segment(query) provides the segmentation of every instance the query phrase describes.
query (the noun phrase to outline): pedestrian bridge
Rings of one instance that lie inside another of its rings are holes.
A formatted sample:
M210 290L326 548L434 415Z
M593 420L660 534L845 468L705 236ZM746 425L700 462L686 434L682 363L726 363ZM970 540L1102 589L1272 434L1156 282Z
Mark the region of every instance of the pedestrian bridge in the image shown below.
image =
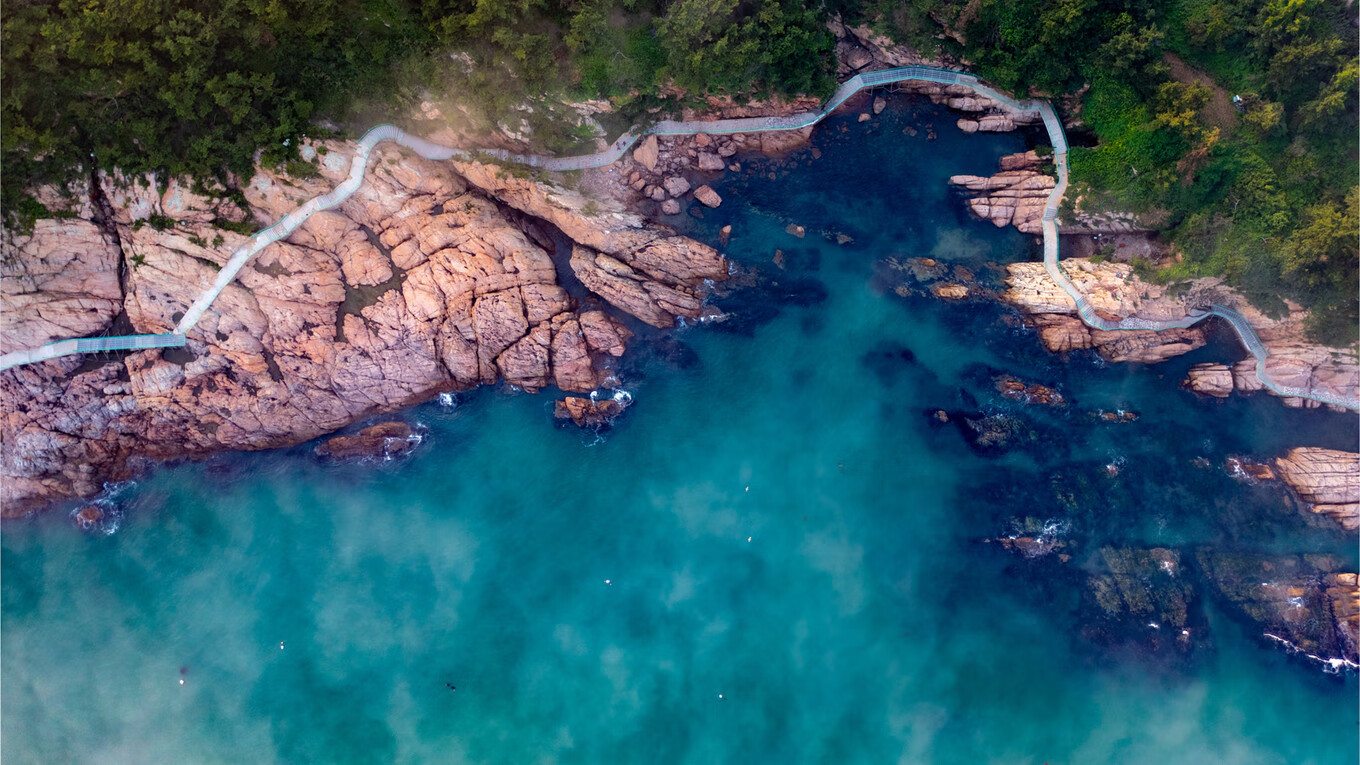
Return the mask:
M258 252L289 235L316 212L340 205L362 185L371 153L378 144L389 140L431 160L490 158L553 171L570 171L606 166L620 159L643 135L726 134L803 129L822 121L856 93L901 82L919 81L966 86L983 97L997 101L1013 111L1039 113L1052 146L1058 178L1048 200L1042 222L1045 269L1074 301L1081 319L1091 327L1103 330L1160 330L1189 327L1213 315L1225 319L1232 326L1243 346L1257 359L1257 378L1268 388L1279 393L1360 411L1360 401L1277 385L1266 373L1265 362L1268 352L1249 323L1237 311L1217 305L1179 320L1159 322L1133 318L1111 323L1100 318L1060 268L1057 214L1068 185L1068 145L1062 124L1049 102L1038 100L1018 101L985 85L975 76L964 72L924 66L909 66L858 74L841 84L821 110L778 117L761 117L706 121L662 121L643 131L629 129L604 151L572 157L551 157L513 153L503 150L469 150L446 147L407 133L392 125L379 125L368 131L358 142L348 178L330 192L310 200L262 231L234 253L212 283L186 312L172 333L118 337L86 338L59 341L34 349L0 355L0 370L76 353L182 346L188 333L246 263Z

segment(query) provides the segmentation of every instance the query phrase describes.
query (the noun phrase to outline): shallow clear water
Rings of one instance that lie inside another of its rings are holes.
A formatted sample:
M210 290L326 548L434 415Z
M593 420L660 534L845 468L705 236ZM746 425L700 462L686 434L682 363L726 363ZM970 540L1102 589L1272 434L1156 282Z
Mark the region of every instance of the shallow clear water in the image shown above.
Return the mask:
M1270 398L1201 402L1176 387L1189 363L1243 354L1228 341L1154 368L1054 359L997 307L904 299L883 288L881 257L926 254L975 266L1035 256L1030 239L967 220L942 186L950 173L991 171L998 156L1022 148L1019 136L964 136L923 107L891 110L866 127L835 120L817 135L823 159L781 169L756 159L720 186L724 207L676 224L705 239L732 222L731 256L779 283L732 296L733 322L640 337L624 372L636 402L603 438L551 423L551 397L480 391L406 413L429 430L412 458L379 465L320 465L306 448L232 456L159 470L116 498L125 513L115 535L83 535L55 513L3 529L3 756L4 762L543 762L1336 763L1357 759L1357 679L1329 677L1258 642L1253 629L1201 601L1212 636L1186 659L1093 644L1081 636L1080 579L1064 574L1102 544L1338 554L1355 566L1354 541L1300 517L1276 490L1237 483L1220 468L1227 454L1273 455L1296 444L1356 448L1351 417L1287 410ZM1041 433L1039 442L985 459L923 414L974 397L985 410L1020 412ZM1026 516L1068 522L1073 564L1027 561L979 540L1005 533ZM998 399L988 367L1059 386L1076 404L1058 413ZM1122 406L1142 413L1135 424L1095 424L1083 413ZM938 141L901 135L901 126L935 120ZM853 245L827 243L822 228L854 236ZM808 227L802 241L782 232L789 221ZM786 271L769 264L775 248L786 251ZM881 349L909 347L914 363Z

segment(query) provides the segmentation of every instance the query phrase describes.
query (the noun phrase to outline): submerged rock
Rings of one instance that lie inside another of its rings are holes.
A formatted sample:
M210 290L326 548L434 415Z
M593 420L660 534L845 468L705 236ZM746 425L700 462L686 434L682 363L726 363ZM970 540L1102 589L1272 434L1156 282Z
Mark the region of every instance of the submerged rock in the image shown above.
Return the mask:
M1003 374L995 378L995 388L1005 398L1026 403L1033 403L1050 406L1061 407L1066 406L1067 402L1063 395L1052 388L1039 384L1028 384L1010 375Z
M421 439L409 424L398 421L380 423L367 427L353 435L339 436L328 439L317 446L316 455L336 460L395 458L406 455L418 445Z
M951 414L951 420L959 425L959 430L976 452L986 455L998 454L1018 445L1031 442L1038 436L1028 422L1016 416L1004 414L980 415Z
M613 399L596 400L580 397L567 397L555 403L554 416L560 420L570 419L576 426L599 428L610 424L623 412L623 405Z
M1092 564L1098 571L1088 577L1087 593L1103 615L1103 619L1087 621L1083 628L1086 635L1104 642L1115 643L1131 640L1157 650L1170 647L1183 653L1192 648L1199 633L1204 631L1202 625L1193 622L1191 607L1196 597L1194 588L1182 573L1180 552L1162 547L1148 549L1104 547Z
M1360 661L1360 612L1356 573L1344 571L1342 560L1326 555L1279 556L1205 551L1196 556L1217 597L1227 603L1236 613L1254 623L1262 636L1323 660L1340 659L1354 663Z
M973 301L993 298L997 295L988 282L969 269L959 265L951 265L926 257L899 258L891 257L881 261L880 278L886 280L894 292L903 297L922 295L948 301ZM843 237L847 241L854 241L848 237ZM990 276L990 268L986 273Z
M961 284L949 283L938 283L931 286L931 292L935 297L945 300L961 300L967 298L970 294L967 286Z

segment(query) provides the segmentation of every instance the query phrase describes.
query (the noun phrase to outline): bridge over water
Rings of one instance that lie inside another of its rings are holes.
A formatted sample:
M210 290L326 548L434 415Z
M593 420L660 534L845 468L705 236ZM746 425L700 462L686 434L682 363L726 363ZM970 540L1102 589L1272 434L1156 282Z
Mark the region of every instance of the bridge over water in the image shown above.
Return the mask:
M1279 394L1360 410L1360 401L1276 384L1265 371L1268 351L1242 314L1218 304L1179 320L1161 321L1127 318L1115 323L1101 319L1059 266L1058 211L1069 182L1068 145L1061 121L1046 100L1018 101L983 84L977 77L968 73L925 66L911 66L858 74L841 84L821 110L778 117L758 117L708 121L661 121L644 131L629 129L604 151L570 158L517 154L502 150L468 150L446 147L409 134L392 125L376 126L359 139L348 178L327 194L312 199L256 235L234 253L207 290L188 309L172 333L62 340L33 349L0 355L0 370L76 353L183 346L190 331L223 290L256 253L291 234L314 213L339 205L361 186L372 150L380 143L389 140L431 160L492 158L552 171L566 171L602 167L619 160L643 135L725 134L802 129L820 122L858 92L910 80L964 86L1017 112L1038 112L1053 147L1058 178L1048 200L1042 222L1045 269L1073 300L1083 322L1100 330L1162 330L1188 327L1215 315L1229 322L1244 347L1256 358L1256 375L1263 385Z

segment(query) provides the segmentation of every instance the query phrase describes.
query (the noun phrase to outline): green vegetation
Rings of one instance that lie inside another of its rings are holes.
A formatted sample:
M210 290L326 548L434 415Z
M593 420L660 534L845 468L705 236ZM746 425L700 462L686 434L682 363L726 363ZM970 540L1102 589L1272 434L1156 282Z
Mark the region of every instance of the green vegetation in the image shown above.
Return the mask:
M1357 113L1356 9L1324 0L994 0L913 0L908 6L891 0L851 0L841 9L853 18L872 21L882 32L931 52L949 53L974 62L979 73L1001 87L1023 94L1032 88L1052 97L1081 92L1078 115L1094 135L1094 148L1074 148L1069 157L1074 182L1089 204L1139 211L1165 228L1183 260L1157 274L1144 263L1139 269L1163 280L1222 274L1263 308L1289 298L1315 308L1312 330L1317 339L1335 343L1354 342L1360 325L1357 309Z
M315 0L290 5L256 0L171 0L15 0L4 4L3 93L0 97L0 119L3 123L3 201L8 212L30 182L69 180L95 165L135 173L157 170L169 175L225 180L227 171L247 174L257 149L264 148L266 161L279 162L296 158L296 144L318 114L341 108L348 88L377 87L388 79L394 57L428 35L404 9L386 0Z
M4 173L0 199L10 226L44 215L24 192L35 183L69 181L99 167L194 178L207 188L224 188L230 173L247 174L259 148L265 161L299 178L317 174L296 152L303 137L323 134L317 120L406 119L430 93L455 93L480 125L525 123L545 152L571 148L594 136L591 127L557 101L562 97L615 97L630 118L657 107L673 85L699 92L830 92L832 43L822 9L792 0L325 0L283 4L261 0L7 0L4 7L0 150Z
M1355 9L1325 0L830 0L826 6L787 0L326 0L284 5L263 0L6 0L4 21L0 202L10 225L22 227L49 213L25 192L38 182L68 183L98 167L185 177L231 197L230 174L245 175L262 148L264 161L299 177L317 172L296 153L304 137L326 135L321 119L359 129L379 120L409 121L422 112L473 130L497 124L529 134L541 152L579 151L594 129L561 100L607 97L617 109L601 120L612 133L707 94L830 93L833 38L823 23L835 11L925 51L961 56L1000 88L1064 98L1085 124L1070 157L1074 180L1089 205L1136 210L1159 222L1184 258L1157 277L1180 280L1199 275L1223 275L1263 305L1287 297L1317 308L1314 330L1320 339L1345 342L1356 336L1357 77ZM250 233L251 225L218 222L220 227Z

